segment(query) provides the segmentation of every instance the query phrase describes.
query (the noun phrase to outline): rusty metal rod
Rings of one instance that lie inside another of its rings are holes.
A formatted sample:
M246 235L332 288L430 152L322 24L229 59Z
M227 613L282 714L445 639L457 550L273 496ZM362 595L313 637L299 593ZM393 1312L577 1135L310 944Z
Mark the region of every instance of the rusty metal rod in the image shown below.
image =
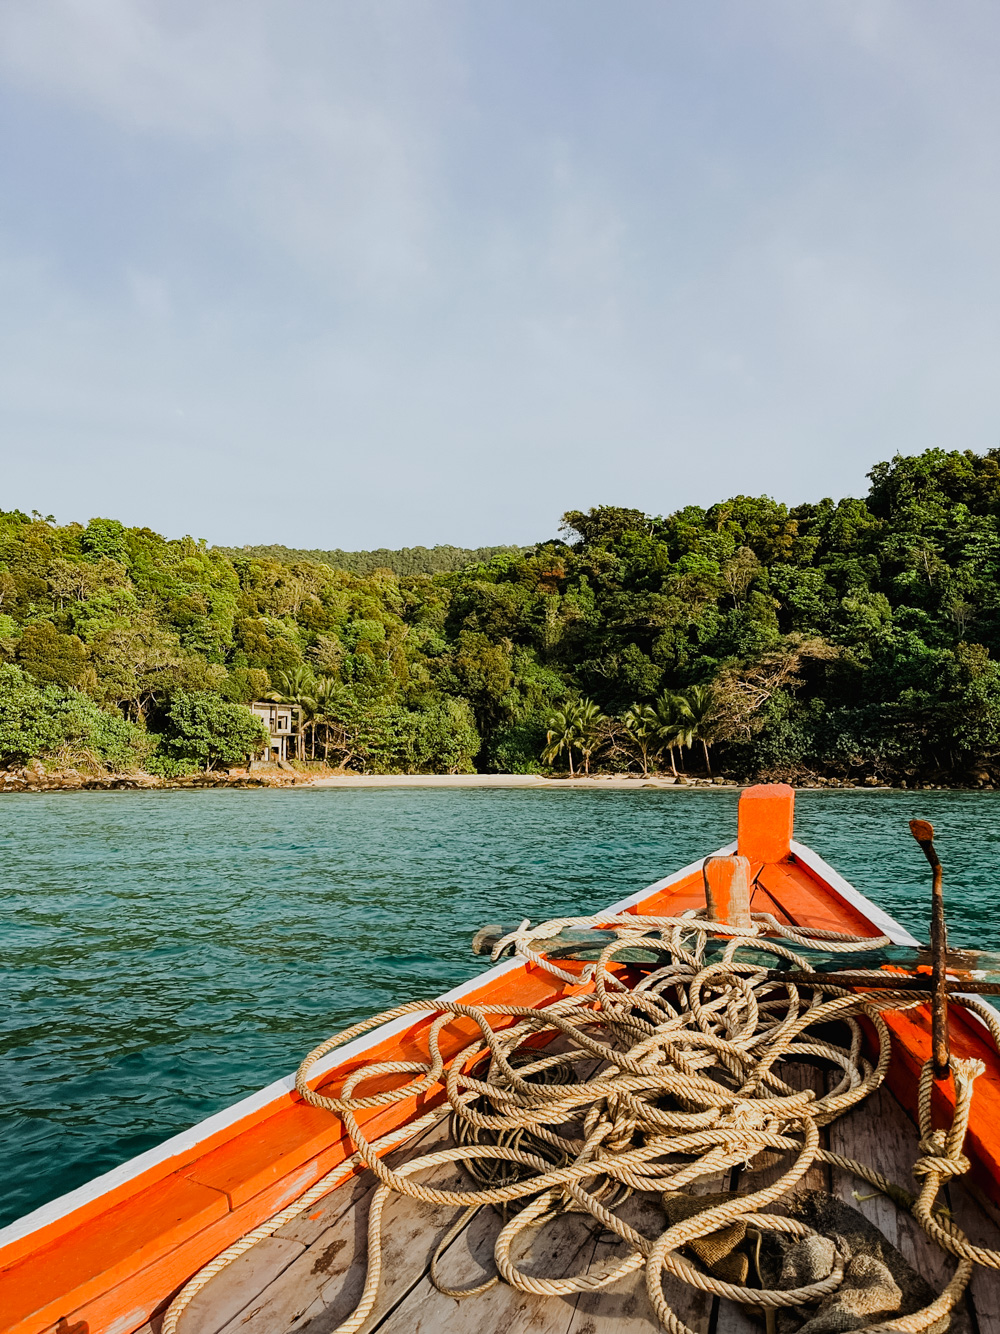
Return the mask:
M934 1070L935 1078L941 1080L948 1076L950 1066L947 997L947 970L946 966L947 938L942 886L942 867L934 846L934 829L928 821L910 820L910 831L920 846L932 869L932 907L931 930L932 964L932 1033Z
M932 974L922 977L886 972L874 977L869 974L845 972L837 973L767 970L766 976L769 981L788 982L798 985L828 984L847 988L858 987L876 990L911 990L931 993L936 984ZM948 993L991 995L1000 995L1000 983L983 983L972 980L946 979L945 987Z

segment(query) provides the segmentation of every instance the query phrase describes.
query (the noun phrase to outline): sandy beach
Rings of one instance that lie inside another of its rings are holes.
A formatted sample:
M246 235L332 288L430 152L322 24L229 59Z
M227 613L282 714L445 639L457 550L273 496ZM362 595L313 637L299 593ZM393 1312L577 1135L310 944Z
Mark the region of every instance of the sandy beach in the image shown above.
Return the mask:
M312 779L309 785L315 787L466 787L538 788L543 787L556 789L577 788L605 789L680 788L695 786L723 790L739 786L729 781L709 783L705 781L680 783L672 779L636 776L623 777L602 776L567 778L550 778L538 775L493 774L419 775L373 775L348 774Z

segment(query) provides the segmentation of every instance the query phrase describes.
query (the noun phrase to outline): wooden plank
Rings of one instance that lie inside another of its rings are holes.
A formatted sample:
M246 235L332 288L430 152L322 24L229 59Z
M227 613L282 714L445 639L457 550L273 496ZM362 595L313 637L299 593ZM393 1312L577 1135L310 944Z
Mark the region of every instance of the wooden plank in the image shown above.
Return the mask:
M765 865L757 880L781 906L791 922L813 927L869 937L876 937L881 933L852 905L844 901L829 887L819 885L804 869L793 863L782 863Z
M296 1290L295 1304L310 1303L329 1284L336 1257L345 1250L348 1224L342 1221L360 1207L366 1215L376 1183L372 1173L365 1171L334 1191L276 1233L274 1238L297 1244L299 1252L308 1247L309 1253L286 1279ZM278 1274L266 1275L260 1282L252 1264L253 1251L249 1252L212 1281L186 1311L181 1327L185 1334L211 1334L233 1320L241 1330L245 1322L234 1320L237 1315L265 1305L270 1313L283 1312L282 1319L287 1318L287 1303ZM449 1122L446 1118L387 1156L387 1161L396 1167L449 1141ZM226 1276L228 1285L242 1291L241 1305L229 1312L228 1321L218 1322L204 1313L220 1305L213 1292ZM579 1066L579 1076L586 1079L601 1063L589 1058ZM363 1252L355 1262L363 1281ZM551 1045L553 1051L566 1040L557 1037ZM298 1252L290 1257L289 1265L299 1258ZM354 1283L354 1276L344 1280Z
M912 1193L916 1193L917 1187L910 1170L919 1153L916 1132L892 1093L885 1086L829 1126L830 1147L833 1152L865 1164ZM832 1169L833 1193L864 1214L900 1252L909 1264L939 1293L954 1273L954 1261L929 1239L912 1216L852 1174Z
M987 1071L976 1080L965 1150L972 1163L970 1176L975 1186L985 1194L995 1207L1000 1205L1000 1063L988 1033L973 1020L964 1017L959 1007L952 1005L949 1009L949 1034L952 1056L983 1059ZM932 1041L929 1006L924 1005L904 1012L886 1012L885 1019L893 1038L893 1057L887 1076L888 1085L903 1108L916 1107L920 1071L924 1062L930 1058ZM934 1083L932 1103L935 1126L949 1125L955 1108L952 1081Z
M974 1244L1000 1251L1000 1229L960 1180L954 1179L948 1186L948 1196L953 1219ZM979 1334L1000 1334L1000 1271L976 1265L969 1289Z
M365 1330L382 1334L468 1334L500 1330L526 1334L567 1334L577 1295L545 1296L526 1293L502 1282L484 1294L460 1300L440 1293L426 1271L417 1283L388 1309L382 1319L373 1319ZM520 1249L514 1253L525 1272L537 1277L561 1277L587 1272L593 1259L597 1227L591 1218L578 1215L564 1215L539 1230L528 1229L526 1258ZM481 1210L443 1256L440 1268L442 1281L457 1286L473 1286L495 1272L492 1257L496 1237L503 1223L495 1211L488 1207Z
M612 1331L616 1334L645 1334L657 1327L646 1289L645 1268L641 1269L611 1287L578 1295L567 1334L594 1334L598 1331ZM664 1277L664 1292L674 1311L697 1334L708 1334L714 1302L709 1295L692 1288L670 1275ZM665 1226L665 1217L655 1196L645 1195L631 1198L618 1212L636 1229L651 1238L660 1234ZM605 1232L597 1239L592 1264L602 1264L623 1258L628 1252L629 1247L612 1233ZM697 1194L722 1188L725 1178L720 1176L705 1184Z
M216 1334L246 1310L256 1295L272 1283L301 1255L305 1248L301 1243L272 1237L259 1242L245 1255L217 1275L194 1299L183 1315L180 1324L181 1331L197 1330L199 1334Z
M319 1154L343 1133L339 1119L327 1110L299 1103L206 1155L183 1174L186 1178L220 1191L228 1196L231 1209L236 1209Z
M751 913L771 913L781 925L794 925L781 905L765 888L758 880L752 887L751 908Z
M324 1288L330 1291L336 1304L338 1286L354 1297L342 1303L345 1315L358 1297L364 1280L368 1211L377 1182L372 1173L367 1171L334 1191L274 1235L305 1248L273 1282L253 1286L241 1310L245 1313L225 1327L247 1332L285 1330L308 1309L313 1309ZM435 1212L407 1197L392 1197L383 1215L383 1236L385 1244L383 1283L395 1284L408 1265L396 1253L399 1237L412 1231L410 1222L398 1215L410 1211L431 1236L444 1230L435 1226ZM448 1136L447 1120L388 1156L388 1161L395 1166L442 1146ZM427 1177L448 1190L468 1183L456 1169L440 1167ZM194 1303L181 1324L181 1334L208 1334L195 1318ZM437 1212L450 1221L456 1211L448 1206Z
M793 1160L791 1154L764 1152L755 1156L750 1165L744 1169L737 1165L732 1171L730 1188L746 1194L763 1189L776 1181L789 1170ZM774 1072L794 1089L811 1089L819 1095L826 1091L829 1077L825 1070L819 1067L797 1062L778 1064ZM712 1334L761 1334L761 1322L752 1318L737 1304L720 1299L716 1319ZM829 1170L825 1165L813 1164L795 1189L829 1190ZM825 1146L827 1141L826 1127L820 1130L820 1143ZM770 1206L780 1213L780 1207Z
M367 1223L374 1186L369 1194L322 1235L235 1323L225 1328L247 1334L274 1334L313 1322L313 1334L340 1324L352 1312L362 1292L367 1265ZM391 1195L383 1212L383 1267L378 1299L368 1325L373 1325L418 1282L427 1269L439 1239L455 1219L458 1210L454 1206L422 1204L407 1196ZM432 1179L440 1189L461 1189L469 1184L459 1168L434 1168Z

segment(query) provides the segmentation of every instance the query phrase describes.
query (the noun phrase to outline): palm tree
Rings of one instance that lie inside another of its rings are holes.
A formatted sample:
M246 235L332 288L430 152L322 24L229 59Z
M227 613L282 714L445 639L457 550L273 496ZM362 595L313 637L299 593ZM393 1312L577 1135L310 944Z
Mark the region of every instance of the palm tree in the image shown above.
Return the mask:
M584 758L584 771L588 775L591 754L600 746L602 739L602 730L608 719L596 703L588 699L582 699L577 706L575 720L579 739L577 745Z
M686 710L679 696L665 690L652 704L643 706L642 712L649 730L649 734L658 751L668 750L672 774L678 774L673 747L691 744L687 737L688 723Z
M633 704L622 717L623 730L634 743L639 753L644 777L648 777L650 748L655 742L655 728L648 714L652 712L649 707Z
M564 710L554 712L546 721L546 746L542 752L541 758L547 763L551 764L565 751L568 758L570 777L574 776L573 749L579 745L576 716L571 707Z
M335 708L340 696L340 686L336 679L330 676L320 676L317 680L311 696L314 707L312 718L312 753L315 758L315 732L317 724L323 724L325 729L324 742L324 762L328 762L330 738L330 724L335 721Z
M700 740L703 747L707 773L711 775L709 752L709 740L712 734L712 726L715 710L715 693L710 685L693 685L681 693L679 697L682 702L690 724L690 737L685 743L690 746L695 738Z
M301 664L291 671L277 672L272 680L275 688L267 695L270 700L293 705L298 711L296 726L296 754L299 759L305 759L305 745L304 736L306 715L311 716L314 711L315 703L312 693L317 682L311 670Z

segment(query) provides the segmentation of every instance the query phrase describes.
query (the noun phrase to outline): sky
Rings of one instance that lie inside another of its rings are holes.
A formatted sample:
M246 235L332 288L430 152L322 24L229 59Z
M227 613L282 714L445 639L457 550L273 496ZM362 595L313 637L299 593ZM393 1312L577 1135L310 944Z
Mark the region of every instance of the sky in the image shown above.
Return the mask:
M5 0L0 7L0 505L84 522L95 514L228 545L271 543L328 549L535 542L555 534L563 511L613 503L659 514L744 493L791 502L864 494L875 461L934 447L986 450L1000 444L1000 8L980 0L386 0Z

